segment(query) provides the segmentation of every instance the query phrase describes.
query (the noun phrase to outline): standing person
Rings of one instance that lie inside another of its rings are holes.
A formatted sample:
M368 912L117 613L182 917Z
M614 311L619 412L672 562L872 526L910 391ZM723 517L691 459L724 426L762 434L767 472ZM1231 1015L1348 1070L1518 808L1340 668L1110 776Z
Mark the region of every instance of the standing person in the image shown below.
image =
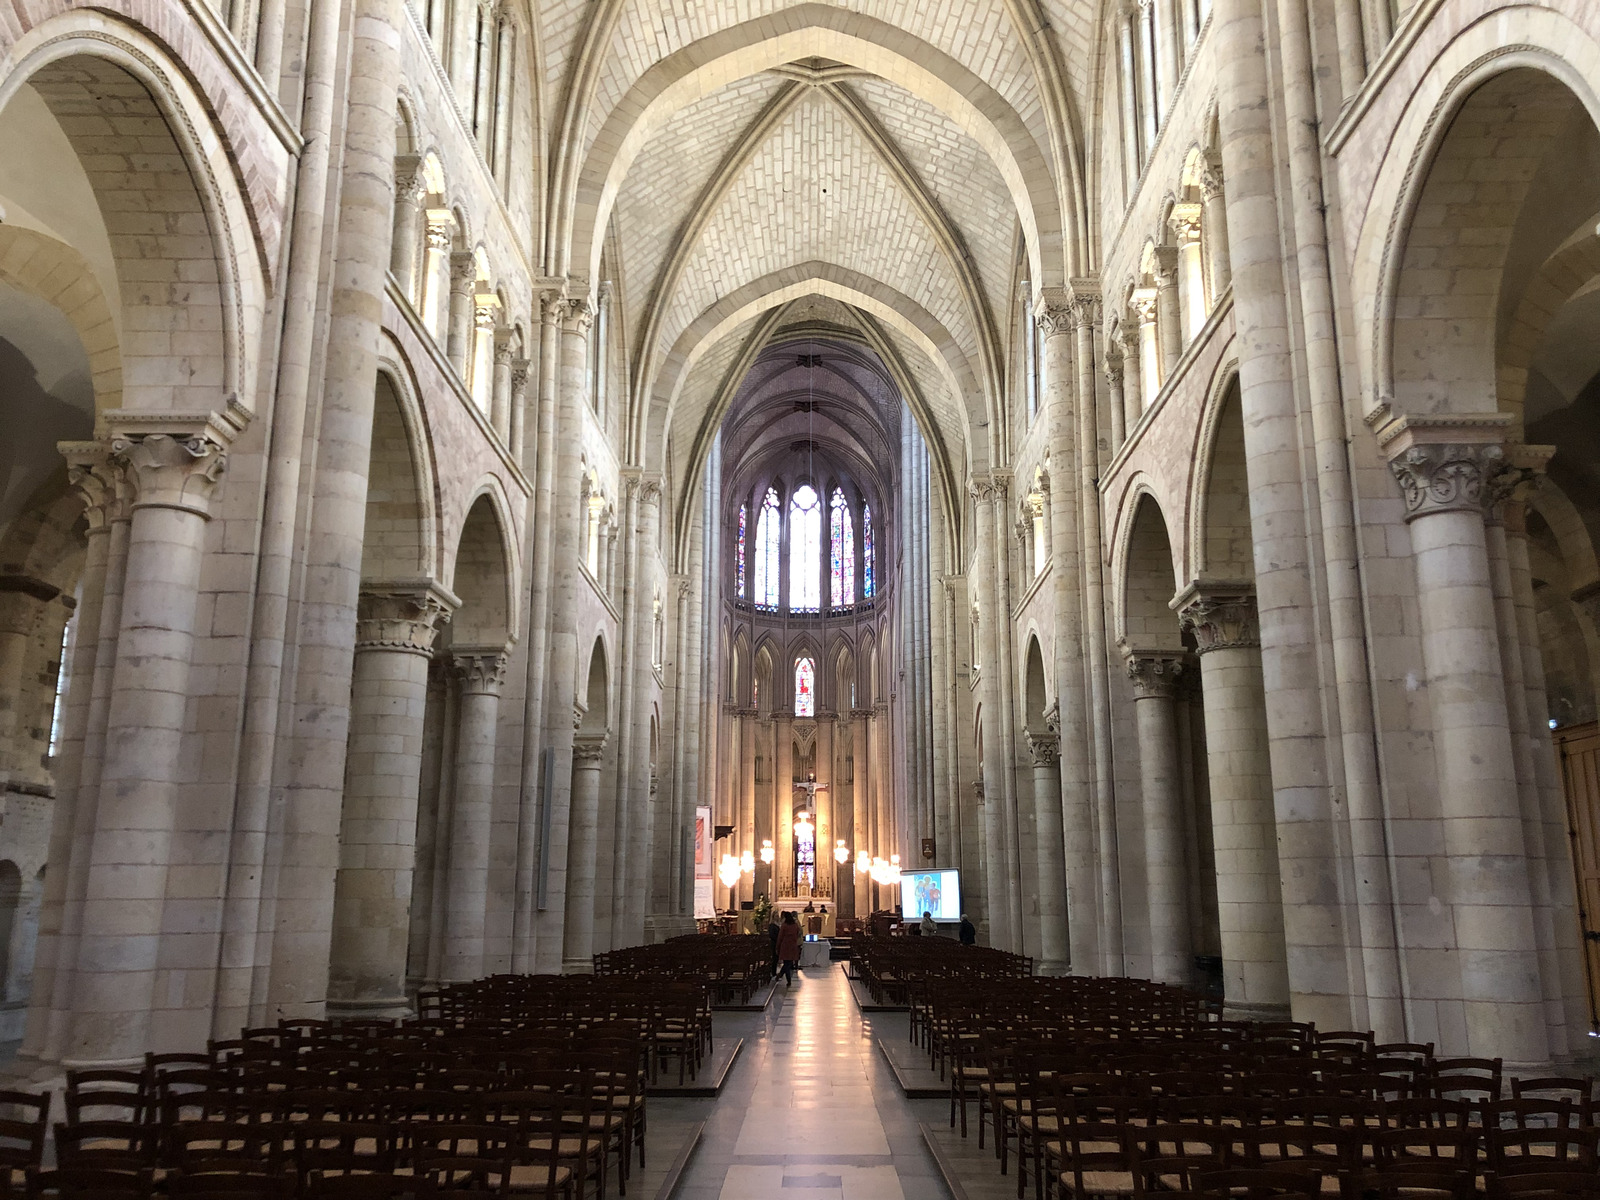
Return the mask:
M775 909L769 913L767 932L769 941L771 960L771 968L776 973L779 967L778 943L780 932L777 913Z
M930 911L925 910L922 915L920 926L920 935L926 937L933 937L937 936L937 925Z
M777 954L782 963L781 973L785 976L786 986L791 987L799 959L801 940L801 930L794 913L786 911L777 938Z
M967 913L962 913L959 930L959 942L964 945L975 945L976 939L976 928Z

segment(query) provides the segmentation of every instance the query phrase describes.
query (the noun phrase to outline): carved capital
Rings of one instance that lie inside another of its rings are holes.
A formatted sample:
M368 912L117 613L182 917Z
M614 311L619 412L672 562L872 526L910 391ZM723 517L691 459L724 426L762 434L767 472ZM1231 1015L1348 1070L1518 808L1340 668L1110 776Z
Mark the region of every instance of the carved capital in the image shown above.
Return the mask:
M976 802L980 805L984 804L985 796L985 788L984 781L980 778L972 780L972 788Z
M1177 283L1178 261L1178 250L1176 246L1168 245L1159 245L1152 248L1152 272L1159 288L1175 287Z
M574 737L573 762L575 769L598 769L603 756L607 739L605 734Z
M1202 205L1196 202L1181 202L1174 205L1168 219L1168 225L1178 245L1191 244L1199 241L1201 237L1201 225Z
M1041 336L1046 338L1071 334L1076 324L1070 296L1065 289L1053 287L1041 288L1039 301L1033 313Z
M595 308L586 297L577 297L566 300L562 321L564 331L586 336L592 326L595 315Z
M1025 731L1025 739L1035 767L1053 767L1059 758L1060 750L1060 740L1057 734L1050 732Z
M1117 345L1114 340L1108 348L1104 361L1104 373L1109 386L1113 388L1120 388L1124 381L1124 359L1120 351L1113 353L1109 351Z
M1220 156L1213 152L1205 157L1200 176L1200 187L1205 202L1212 202L1222 198L1224 191L1224 180Z
M1130 320L1124 327L1123 337L1125 344L1138 345L1138 326L1155 322L1156 318L1157 297L1155 288L1139 288L1132 293L1129 303Z
M1493 498L1495 481L1504 474L1515 470L1507 463L1504 447L1494 443L1438 443L1434 444L1414 444L1400 451L1389 463L1405 500L1407 521L1440 513L1466 511L1484 514Z
M397 203L419 204L425 192L425 185L422 168L423 161L421 156L413 154L396 155L394 162L395 178L395 192Z
M450 254L451 292L470 293L476 280L476 257L469 251L455 251Z
M507 656L504 651L490 648L461 648L454 653L453 662L463 694L499 695L505 679Z
M1183 671L1182 655L1178 653L1129 650L1124 648L1129 676L1132 682L1136 699L1170 699L1175 697L1178 681Z
M523 358L514 358L510 360L511 376L511 385L514 393L520 393L524 391L528 382L531 363L529 359Z
M112 459L110 444L103 442L60 442L57 448L67 461L69 481L83 499L89 534L105 532L113 521L128 517L131 490L122 465Z
M541 323L553 326L559 325L565 312L565 298L561 290L554 288L548 288L537 293L537 300Z
M989 472L993 491L993 498L1002 502L1008 499L1014 475L1012 471L1004 469L996 469Z
M224 413L180 414L118 410L105 415L106 424L111 430L111 460L125 468L133 490L133 508L163 507L186 511L208 519L217 484L225 471L228 448L249 421L249 413L232 400Z
M448 622L460 601L429 579L365 585L358 599L356 644L358 649L378 649L425 654L431 654L439 627Z
M428 213L427 238L429 249L442 254L449 252L454 240L455 221L449 210L430 209Z
M1092 280L1074 280L1069 293L1068 302L1072 312L1074 324L1077 328L1093 329L1099 326L1102 318L1102 298Z
M1197 581L1172 601L1171 607L1176 611L1183 626L1193 631L1199 655L1220 649L1260 647L1259 618L1253 586L1249 583Z

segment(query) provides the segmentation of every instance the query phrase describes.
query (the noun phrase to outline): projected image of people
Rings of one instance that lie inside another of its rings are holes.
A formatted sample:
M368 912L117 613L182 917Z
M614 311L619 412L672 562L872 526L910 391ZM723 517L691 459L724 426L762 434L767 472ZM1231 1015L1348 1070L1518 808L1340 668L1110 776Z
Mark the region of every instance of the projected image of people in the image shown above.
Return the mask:
M939 913L941 909L941 880L939 874L918 875L914 887L914 901L911 911Z

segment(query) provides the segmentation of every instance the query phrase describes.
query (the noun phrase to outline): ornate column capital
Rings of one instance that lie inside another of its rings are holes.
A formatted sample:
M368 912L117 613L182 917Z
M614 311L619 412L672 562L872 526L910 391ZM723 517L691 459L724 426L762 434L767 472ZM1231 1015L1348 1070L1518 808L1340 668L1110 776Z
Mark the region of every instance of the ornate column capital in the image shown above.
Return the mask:
M604 733L596 735L580 735L575 737L573 747L573 764L575 769L598 769L604 753L607 737Z
M1124 358L1120 349L1114 349L1119 339L1109 341L1103 365L1104 374L1109 385L1114 388L1122 386L1124 379Z
M510 362L511 376L511 385L514 393L524 391L528 382L532 362L526 358L512 358Z
M1140 326L1154 322L1156 318L1157 296L1157 288L1137 288L1132 293L1129 300L1129 312L1133 320L1125 324L1123 336L1125 345L1130 343L1136 346Z
M1123 644L1122 649L1127 658L1127 670L1133 684L1135 699L1170 699L1175 696L1179 679L1183 671L1183 657L1182 652L1132 649Z
M426 236L429 249L441 253L449 251L453 241L454 220L448 220L438 217L430 210Z
M1224 191L1224 180L1220 154L1213 152L1205 155L1200 177L1200 187L1204 201L1211 202L1222 198Z
M439 627L448 622L460 603L456 597L430 579L365 584L358 598L356 645L358 649L376 649L431 654Z
M453 651L453 663L463 694L474 694L498 696L504 683L508 655L502 648L484 647L460 647Z
M105 414L104 420L111 431L111 460L125 468L133 489L132 508L169 508L189 512L209 520L212 498L225 469L228 448L248 423L251 414L231 398L225 412L175 413L117 410Z
M1260 647L1259 620L1254 585L1245 581L1195 580L1170 603L1183 626L1191 630L1196 638L1198 653L1202 655L1213 650Z
M1178 248L1173 245L1157 245L1152 248L1152 273L1159 288L1175 287L1177 282L1178 262Z
M1035 767L1050 767L1055 765L1060 756L1060 740L1058 734L1051 732L1038 732L1026 730L1024 736Z
M1515 471L1504 444L1511 420L1510 414L1496 413L1395 416L1375 432L1380 447L1385 454L1406 502L1406 521L1441 513L1467 511L1485 515L1496 494L1495 482L1501 475Z
M1066 289L1057 287L1040 288L1040 297L1033 313L1040 335L1045 338L1070 334L1075 329L1076 323L1071 296Z
M450 253L451 291L470 292L472 283L476 282L476 260L472 252L457 250Z
M401 202L419 203L425 194L425 183L422 169L423 161L421 155L411 154L396 155L394 162L396 199Z
M1201 234L1202 205L1197 202L1189 201L1174 204L1168 219L1168 225L1179 245L1199 242Z
M109 442L64 442L58 443L57 449L67 461L69 483L77 490L85 505L85 513L90 534L106 532L113 521L127 518L131 493L122 464L113 460Z
M596 309L586 296L567 298L562 318L563 331L586 337L592 326L596 313Z
M849 710L849 715L852 720L864 720L869 719L874 716L874 710L871 708L854 707Z
M556 326L560 324L565 308L564 281L557 279L536 280L535 299L539 312L539 319L542 324Z
M1077 329L1093 329L1101 323L1103 312L1102 297L1097 283L1094 279L1081 278L1072 280L1068 295L1068 303L1071 309L1074 324Z

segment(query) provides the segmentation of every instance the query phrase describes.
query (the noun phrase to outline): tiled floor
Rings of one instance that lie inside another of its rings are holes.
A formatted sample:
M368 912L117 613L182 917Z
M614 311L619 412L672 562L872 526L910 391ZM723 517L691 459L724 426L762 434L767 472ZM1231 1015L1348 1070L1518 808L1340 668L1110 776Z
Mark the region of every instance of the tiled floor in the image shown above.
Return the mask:
M949 1195L920 1136L917 1122L931 1119L927 1110L903 1097L873 1042L873 1015L861 1016L850 996L841 971L818 966L803 973L792 990L779 985L772 1005L765 1014L716 1013L717 1036L745 1036L742 1056L718 1100L652 1101L652 1113L706 1120L705 1134L674 1194L675 1200L944 1200ZM904 1038L904 1016L884 1034Z

